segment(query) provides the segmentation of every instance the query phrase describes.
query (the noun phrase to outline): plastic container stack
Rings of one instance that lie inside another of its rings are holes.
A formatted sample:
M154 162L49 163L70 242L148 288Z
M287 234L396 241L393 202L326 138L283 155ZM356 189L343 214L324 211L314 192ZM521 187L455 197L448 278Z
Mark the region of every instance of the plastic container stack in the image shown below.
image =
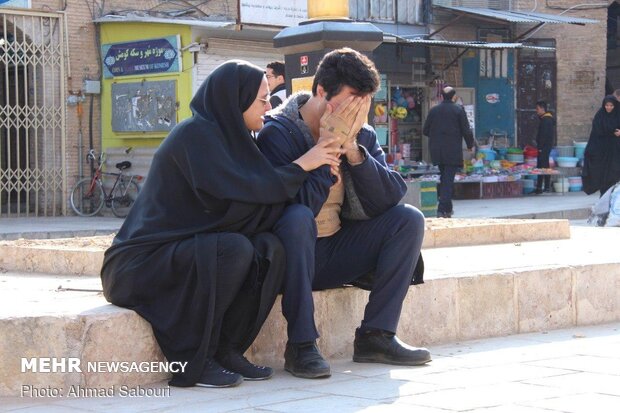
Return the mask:
M569 157L559 156L556 160L559 167L576 167L579 160L579 158L575 157Z
M584 153L587 142L575 142L577 141L574 142L575 148L575 157L576 157L580 160L582 160L584 157Z
M581 176L575 176L573 177L568 177L569 186L568 190L571 192L578 192L582 190L583 185Z
M523 194L529 194L534 192L535 190L535 181L536 180L527 178L528 179L522 179L523 187Z

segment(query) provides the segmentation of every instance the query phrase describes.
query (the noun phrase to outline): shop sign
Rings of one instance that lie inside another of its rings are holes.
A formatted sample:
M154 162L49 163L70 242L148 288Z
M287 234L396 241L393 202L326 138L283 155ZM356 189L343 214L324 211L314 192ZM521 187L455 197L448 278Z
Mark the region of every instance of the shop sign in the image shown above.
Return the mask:
M240 0L239 4L240 20L242 24L252 24L269 25L283 27L297 26L299 23L308 19L307 4L307 0L272 0L268 2L264 0Z
M488 103L493 104L500 102L500 95L497 93L486 94L485 98Z
M181 63L179 51L180 40L178 35L159 38L121 43L107 44L102 45L103 67L104 78L123 76L149 74L181 71Z

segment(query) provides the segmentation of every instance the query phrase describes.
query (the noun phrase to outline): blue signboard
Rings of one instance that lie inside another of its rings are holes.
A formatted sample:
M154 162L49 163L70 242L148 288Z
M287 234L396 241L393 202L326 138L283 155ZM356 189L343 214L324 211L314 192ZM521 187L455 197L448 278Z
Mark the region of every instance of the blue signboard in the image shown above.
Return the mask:
M179 46L179 36L170 36L163 38L141 40L123 43L106 44L102 46L103 73L105 78L134 75L181 71L181 64Z

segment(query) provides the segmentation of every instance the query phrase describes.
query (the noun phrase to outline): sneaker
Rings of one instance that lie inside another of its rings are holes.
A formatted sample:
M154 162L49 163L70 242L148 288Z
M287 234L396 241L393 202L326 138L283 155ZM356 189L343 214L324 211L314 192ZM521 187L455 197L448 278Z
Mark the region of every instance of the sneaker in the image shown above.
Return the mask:
M275 371L269 367L256 365L247 360L240 352L231 350L221 355L216 353L216 359L224 368L233 372L238 373L242 376L244 380L253 381L265 380L271 378Z
M355 335L353 362L376 363L411 366L422 365L431 361L431 356L429 351L425 348L418 348L407 345L401 341L392 333L383 330L375 329L367 331L362 333L358 327Z
M215 388L232 387L239 385L243 381L243 377L239 374L228 370L224 368L213 359L207 359L207 361L202 374L199 380L195 385L201 387Z
M325 378L331 376L330 366L320 353L316 345L315 341L302 343L287 343L285 353L285 370L297 377L306 378Z

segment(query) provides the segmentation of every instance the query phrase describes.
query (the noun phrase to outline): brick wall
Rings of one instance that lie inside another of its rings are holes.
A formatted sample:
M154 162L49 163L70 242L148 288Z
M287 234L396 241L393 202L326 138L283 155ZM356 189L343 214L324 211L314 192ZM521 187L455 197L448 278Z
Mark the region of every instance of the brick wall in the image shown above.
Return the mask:
M551 7L545 7L545 3L538 2L535 12L560 15L567 17L578 17L598 20L599 24L589 24L584 26L569 24L559 24L547 25L531 36L537 38L554 38L556 42L557 80L557 127L558 145L566 145L589 136L593 116L600 107L605 93L607 10L606 6L584 10L583 9L568 11L566 9L585 2L558 0L546 3ZM530 11L534 8L534 2L519 1L518 8Z

